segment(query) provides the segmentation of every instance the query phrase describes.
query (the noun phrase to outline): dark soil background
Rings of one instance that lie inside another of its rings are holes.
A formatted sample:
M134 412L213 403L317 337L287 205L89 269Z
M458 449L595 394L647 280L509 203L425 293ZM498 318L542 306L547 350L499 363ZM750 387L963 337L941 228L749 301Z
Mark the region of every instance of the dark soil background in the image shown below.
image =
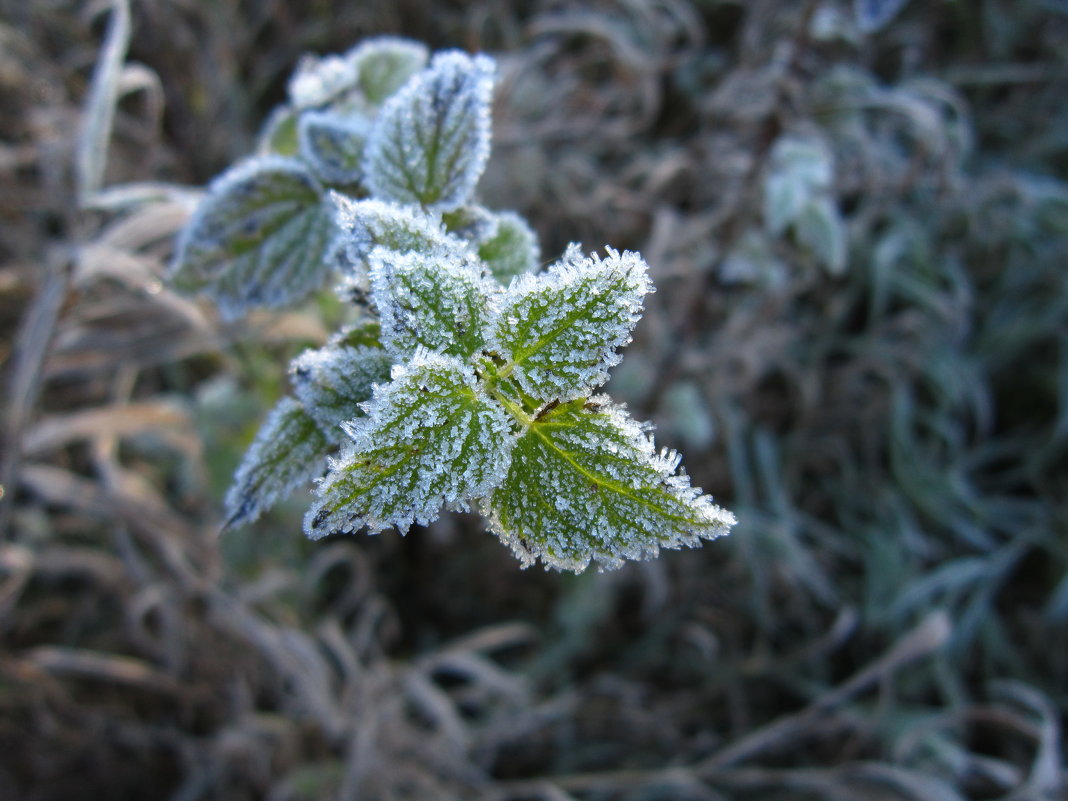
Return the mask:
M421 799L524 801L1053 801L1068 798L1064 740L1068 691L1068 9L1062 0L913 0L879 29L864 32L847 0L541 0L533 1L135 0L125 3L0 0L0 365L5 403L0 488L0 799L31 801ZM209 302L173 294L165 282L174 239L206 182L247 153L302 53L335 53L382 32L498 58L493 156L479 189L486 206L519 211L539 233L547 261L571 242L642 250L658 287L608 390L657 427L658 443L682 450L689 475L741 520L730 537L607 573L525 572L474 516L448 515L427 530L306 542L300 531L303 491L251 527L219 536L222 494L261 418L285 389L285 364L304 348L322 343L340 312L332 297L223 325ZM791 176L788 142L815 143L833 168L817 225L775 228L768 187Z

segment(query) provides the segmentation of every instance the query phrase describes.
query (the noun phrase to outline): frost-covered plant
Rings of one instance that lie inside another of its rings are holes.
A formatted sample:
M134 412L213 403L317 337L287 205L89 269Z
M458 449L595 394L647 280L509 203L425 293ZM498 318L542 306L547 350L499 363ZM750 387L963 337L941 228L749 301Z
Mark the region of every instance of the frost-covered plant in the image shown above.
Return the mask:
M586 255L575 244L543 274L534 275L540 257L534 233L519 216L478 206L472 194L489 155L493 60L451 51L432 57L418 43L378 38L338 57L304 61L290 85L290 102L274 114L263 138L263 153L217 178L181 237L172 278L179 287L211 293L224 315L234 317L257 305L276 307L296 302L339 274L338 292L357 309L357 319L321 348L303 353L289 367L293 389L269 414L237 473L226 500L230 527L250 522L295 487L321 476L304 527L310 537L431 523L443 509L478 508L526 567L539 558L548 566L579 571L593 560L610 567L726 533L735 519L690 483L673 451L656 452L648 428L607 397L596 393L629 340L651 286L643 258L632 252Z

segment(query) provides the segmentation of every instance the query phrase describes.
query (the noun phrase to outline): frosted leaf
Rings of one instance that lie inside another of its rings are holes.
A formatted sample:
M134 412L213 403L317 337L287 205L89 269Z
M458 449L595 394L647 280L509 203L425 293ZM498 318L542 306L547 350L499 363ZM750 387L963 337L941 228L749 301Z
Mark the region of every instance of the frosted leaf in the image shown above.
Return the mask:
M825 196L830 192L833 180L833 161L831 153L825 144L818 139L793 136L784 136L777 141L772 151L768 175L764 185L764 219L767 230L773 235L777 236L794 224L814 198Z
M288 92L290 100L297 109L314 108L337 102L358 86L358 74L352 60L343 56L333 55L322 56L305 55L301 59L288 84Z
M327 274L337 233L330 209L320 197L318 185L304 166L295 160L269 156L253 159L230 170L214 181L181 235L171 277L176 287L189 291L208 290L215 298L223 314L229 318L238 317L253 306L277 307L295 302L320 286Z
M460 240L446 233L439 218L415 207L405 206L374 200L356 201L334 191L330 196L334 204L336 224L341 232L340 242L340 256L345 270L359 274L367 269L367 259L374 248L379 247L403 253L413 251L424 253L448 253L459 259L469 253L469 248Z
M337 185L356 184L362 179L362 159L365 145L371 126L371 121L360 115L309 111L301 115L298 126L298 135L300 154L326 183Z
M416 252L401 253L377 248L370 257L372 300L381 318L383 344L401 359L411 356L420 346L435 352L466 357L481 349L488 310L488 303L480 263L472 259L457 261L436 255Z
M258 137L257 152L264 155L296 156L299 150L298 135L298 123L300 116L299 112L287 105L277 107L271 112Z
M484 168L490 150L490 104L495 67L492 60L484 56L471 57L458 51L449 51L436 55L428 68L411 79L383 105L367 147L365 169L372 195L379 199L419 205L441 211L452 209L467 201Z
M305 351L290 364L290 375L294 391L308 413L314 418L329 441L335 444L342 440L341 423L363 416L360 405L370 399L374 384L387 382L390 376L391 358L382 348L364 345L352 347L331 345L323 348Z
M267 416L237 471L225 500L227 519L225 526L230 528L249 524L295 489L323 472L326 466L326 458L330 445L313 418L307 413L299 402L290 397L283 397Z
M547 567L581 571L594 559L610 569L620 566L624 560L655 557L660 549L688 546L726 534L735 521L734 515L712 503L712 498L691 485L687 476L679 470L679 457L669 450L657 453L645 429L604 396L577 400L551 408L534 421L513 447L511 467L504 482L489 496L487 503L491 529L512 549L525 567L540 558Z
M428 59L428 50L423 44L402 38L385 36L367 40L348 52L345 57L355 71L358 83L363 95L370 103L378 105L399 89L411 76L423 69Z
M506 286L513 276L532 271L537 267L540 251L536 236L524 219L512 211L494 212L479 205L468 205L457 208L442 215L442 219L449 233L469 243L499 283Z
M495 278L503 285L507 285L514 276L531 272L537 267L540 257L540 251L536 235L523 218L512 212L502 212L494 216L491 231L477 240L478 254Z
M837 209L829 198L821 197L813 200L807 204L793 225L798 242L808 249L829 274L839 276L845 271L847 260L847 235L845 226Z
M371 317L367 317L344 327L329 339L328 345L335 347L348 347L355 348L362 347L381 348L381 327L379 322Z
M405 533L412 523L427 524L437 518L443 505L465 509L469 500L486 494L503 479L508 469L510 451L514 439L508 414L484 394L470 369L456 358L421 352L407 365L394 367L392 382L376 387L365 417L344 426L352 440L339 458L332 460L330 470L317 489L318 499L305 518L305 534L314 539L335 532L352 532L366 526L371 534L393 526Z
M871 33L885 26L904 8L909 0L854 0L854 11L858 28L865 33Z
M609 368L621 361L615 350L629 342L631 330L641 316L643 297L652 290L644 260L637 253L608 250L608 258L584 257L576 245L570 246L563 259L541 275L521 275L513 281L495 310L486 340L507 362L499 371L502 378L513 376L524 392L541 401L579 398L606 381Z

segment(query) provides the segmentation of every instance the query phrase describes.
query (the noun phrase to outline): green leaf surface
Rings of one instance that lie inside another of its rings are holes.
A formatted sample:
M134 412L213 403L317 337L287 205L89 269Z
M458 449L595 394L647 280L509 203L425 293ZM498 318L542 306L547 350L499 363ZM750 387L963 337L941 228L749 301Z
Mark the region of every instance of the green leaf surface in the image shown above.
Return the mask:
M341 424L365 415L360 405L370 399L374 385L388 381L393 360L383 348L362 345L356 347L329 345L323 348L305 351L290 364L290 375L295 393L309 413L316 421L329 441L336 444L342 440Z
M437 352L467 358L482 347L484 329L488 315L487 283L483 280L481 264L475 259L457 260L414 252L404 254L377 248L371 255L371 274L372 299L381 319L383 344L400 359L409 358L420 347Z
M231 528L251 523L265 511L288 495L301 484L305 484L325 470L330 444L315 421L297 400L287 396L282 398L267 416L237 471L225 500L227 518L225 528Z
M488 160L490 137L490 106L494 69L493 61L485 56L470 57L456 50L436 55L429 68L415 76L384 104L367 147L365 170L372 195L377 199L422 205L440 212L461 206L470 196Z
M374 248L383 248L401 253L414 252L429 254L440 254L444 257L462 258L471 251L463 241L447 233L438 217L415 207L373 200L355 200L337 192L332 192L330 197L334 205L337 226L342 233L341 239L342 259L345 269L358 275L366 272L368 258Z
M366 526L370 533L377 533L393 525L405 533L412 523L427 524L437 518L443 506L466 508L469 500L486 494L501 481L508 469L510 450L514 439L508 414L484 394L470 369L456 358L420 351L408 365L395 367L391 383L377 387L367 409L367 416L344 426L352 440L318 488L319 498L305 518L305 534L314 539L336 532L351 532Z
M325 183L336 185L357 184L363 177L362 159L365 145L371 127L370 120L360 115L310 111L302 114L298 126L299 153Z
M371 348L381 348L381 329L380 322L372 317L365 317L355 323L345 326L331 338L328 344L335 347L346 347L357 348L363 346Z
M808 203L794 224L794 231L798 241L810 251L821 266L830 274L836 276L841 275L845 270L847 262L847 251L846 228L837 209L828 198L819 198Z
M380 104L399 89L412 76L424 68L430 55L426 46L410 40L386 36L367 40L351 50L346 57L353 67L361 90L367 101L375 105Z
M606 381L609 369L621 360L615 350L630 341L630 333L641 315L643 298L652 288L643 259L634 252L617 253L609 248L607 259L584 257L575 245L545 274L519 276L503 296L490 323L488 342L507 361L500 371L501 378L513 377L525 393L541 401L562 401L582 397Z
M322 284L327 274L338 234L331 209L321 198L318 183L298 160L267 156L251 160L222 174L209 188L208 193L180 236L176 258L172 270L172 281L177 288L189 291L207 291L214 296L225 318L235 318L255 306L279 307L298 301Z
M299 112L287 105L283 105L276 108L271 112L258 138L257 151L264 155L270 154L289 157L297 155L299 150L298 131Z
M513 277L534 271L540 259L540 251L536 235L522 217L512 212L504 212L494 215L491 232L477 243L479 256L499 283L506 286Z
M660 549L688 546L726 534L735 521L733 515L717 506L678 469L679 457L671 451L657 453L647 432L605 396L587 400L581 399L547 409L533 421L513 447L511 467L503 483L490 494L487 503L491 529L512 549L525 567L540 558L546 567L582 571L592 559L611 569L626 560L654 557Z

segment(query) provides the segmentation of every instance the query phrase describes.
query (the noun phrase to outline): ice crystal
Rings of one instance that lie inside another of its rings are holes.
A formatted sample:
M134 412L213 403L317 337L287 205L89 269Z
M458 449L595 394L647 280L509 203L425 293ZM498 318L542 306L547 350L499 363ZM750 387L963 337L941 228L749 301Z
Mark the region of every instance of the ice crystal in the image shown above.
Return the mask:
M290 372L294 392L331 442L338 443L342 440L341 423L362 416L360 405L370 399L374 384L389 381L392 359L381 347L363 346L332 345L323 348L306 351L291 363Z
M484 495L499 484L507 471L513 436L510 416L486 396L469 367L456 358L420 351L407 365L394 367L391 383L378 386L366 408L367 417L346 424L345 429L351 439L340 457L331 461L330 470L317 489L319 498L305 517L305 532L314 539L333 532L355 531L364 526L373 534L395 525L403 533L414 523L426 524L437 518L443 506L465 508L469 500Z
M389 37L368 41L340 56L305 59L289 85L290 101L273 114L259 145L270 154L231 169L215 182L179 240L173 281L185 289L212 292L224 314L233 316L253 305L276 306L300 300L334 271L342 276L337 292L360 309L358 321L291 363L293 391L270 412L226 495L228 526L248 523L301 482L321 475L304 527L309 537L429 523L444 509L480 505L492 528L526 565L540 560L548 567L581 570L593 560L606 567L723 534L735 521L682 474L675 452L656 452L647 430L604 397L589 398L618 361L652 289L644 259L632 252L585 256L575 244L543 275L534 275L540 256L537 237L521 216L484 208L473 194L489 153L489 111L494 72L492 59L450 51L431 59L422 45ZM827 262L842 262L822 205L833 177L829 157L806 140L785 136L773 155L789 162L792 183L767 185L765 223L775 235L791 231L796 240Z
M641 314L643 297L652 290L645 263L637 253L608 250L608 258L584 257L576 245L571 245L562 259L542 275L523 275L514 280L500 302L490 323L488 340L508 361L501 373L514 376L524 392L540 400L569 400L580 397L607 381L608 369L621 360L615 350L630 341L630 334Z
M488 303L480 264L475 260L454 261L437 255L412 252L404 254L378 248L370 255L372 299L381 319L383 343L398 358L410 357L419 347L442 353L466 357L480 349L483 343L483 331L488 311Z
M296 160L269 156L250 160L224 173L214 182L181 236L172 271L173 284L188 291L211 290L226 318L238 317L254 305L277 307L298 301L323 283L338 233L330 209L321 199L317 182L303 165Z
M298 487L324 472L329 443L315 421L298 400L285 396L269 413L238 469L225 500L227 516L226 527L235 527L253 522L266 510Z
M418 208L370 199L355 201L335 191L330 196L335 208L335 222L341 234L339 241L341 255L345 268L351 272L361 273L367 269L367 260L373 248L380 247L401 253L412 252L449 254L460 260L470 251L464 242L446 232L439 218Z
M417 74L384 104L367 147L365 170L369 187L376 198L420 205L440 211L456 208L467 201L484 168L489 152L490 128L489 110L495 63L485 56L471 57L455 50L435 55L429 68Z
M733 515L717 506L678 469L679 457L671 451L657 453L647 432L605 396L558 405L532 423L514 445L509 474L487 501L491 528L511 548L526 567L540 557L547 567L581 571L593 559L610 568L619 566L623 560L655 557L660 548L675 548L724 535L735 522Z

